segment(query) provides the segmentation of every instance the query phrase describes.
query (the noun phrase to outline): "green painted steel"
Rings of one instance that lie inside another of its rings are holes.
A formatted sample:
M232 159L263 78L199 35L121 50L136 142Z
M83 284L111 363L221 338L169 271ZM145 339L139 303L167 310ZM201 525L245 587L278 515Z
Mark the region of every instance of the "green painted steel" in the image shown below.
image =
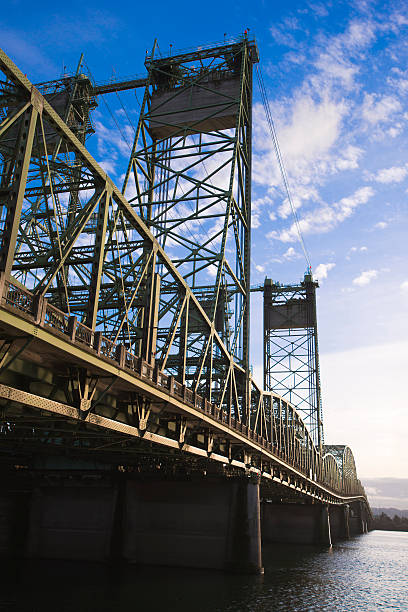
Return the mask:
M92 130L90 111L95 103L94 85L81 73L81 60L75 76L35 87L1 50L0 69L4 76L0 84L0 344L0 380L4 414L2 434L21 451L35 444L54 451L68 440L79 440L70 449L91 450L95 427L117 445L117 433L155 443L156 453L166 446L174 453L182 450L225 465L251 471L300 494L335 503L344 498L339 463L330 452L323 457L294 406L274 392L263 392L252 380L249 364L250 231L252 64L259 60L255 42L243 36L226 44L205 47L170 57L157 57L155 50L146 58L147 78L141 114L123 189L119 190L85 148L85 138ZM352 474L352 495L365 496L356 476ZM39 435L27 439L27 426Z

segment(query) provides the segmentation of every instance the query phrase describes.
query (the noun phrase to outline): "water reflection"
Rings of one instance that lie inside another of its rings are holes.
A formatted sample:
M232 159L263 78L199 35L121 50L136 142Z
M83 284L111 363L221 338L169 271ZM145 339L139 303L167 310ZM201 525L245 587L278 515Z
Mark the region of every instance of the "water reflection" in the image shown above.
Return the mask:
M323 611L338 612L390 610L408 610L407 574L408 560L408 533L374 532L335 546L331 551L307 547L272 545L264 548L265 576L226 575L220 572L184 569L92 564L72 562L27 562L6 565L2 573L1 612L97 612L169 611L186 612L228 612Z

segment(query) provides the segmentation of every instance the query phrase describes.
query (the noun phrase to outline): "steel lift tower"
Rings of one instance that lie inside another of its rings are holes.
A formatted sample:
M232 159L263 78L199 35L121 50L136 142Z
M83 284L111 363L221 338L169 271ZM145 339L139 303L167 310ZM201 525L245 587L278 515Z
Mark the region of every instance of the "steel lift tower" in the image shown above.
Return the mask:
M144 360L150 367L173 376L174 380L218 405L227 418L249 423L251 400L249 357L251 138L252 66L259 61L256 43L243 35L234 40L166 57L159 56L156 44L145 62L148 76L136 80L97 86L83 73L80 60L76 74L32 87L32 105L11 79L0 83L0 114L4 120L0 138L1 175L0 180L1 215L0 276L33 293L37 301L45 299L54 310L54 327L63 328L62 313L67 313L78 338L84 324L94 346L104 337L102 349L109 355L118 350ZM84 143L87 135L93 131L90 115L98 94L144 86L145 90L133 148L122 191L130 203L129 211L101 169L91 170ZM95 382L90 379L85 368L75 368L68 382L70 389L91 389ZM38 92L44 95L71 132L57 129ZM157 238L159 249L143 236L148 229Z
M314 280L309 270L302 282L296 285L282 285L269 279L265 279L264 288L264 389L270 391L274 391L289 400L297 409L307 426L315 444L321 451L323 443L323 430L317 326L316 305L316 290L318 283Z
M140 117L123 189L129 201L167 252L199 301L212 325L241 371L227 367L213 341L195 319L194 309L187 310L187 300L180 302L174 282L161 272L161 304L158 315L159 320L167 316L169 307L178 309L174 327L158 332L156 356L162 367L166 366L179 382L185 382L210 399L230 404L237 417L242 405L249 406L249 335L251 192L251 135L252 65L259 60L256 44L244 35L231 43L214 47L204 47L167 57L158 56L156 44L145 62L148 74Z

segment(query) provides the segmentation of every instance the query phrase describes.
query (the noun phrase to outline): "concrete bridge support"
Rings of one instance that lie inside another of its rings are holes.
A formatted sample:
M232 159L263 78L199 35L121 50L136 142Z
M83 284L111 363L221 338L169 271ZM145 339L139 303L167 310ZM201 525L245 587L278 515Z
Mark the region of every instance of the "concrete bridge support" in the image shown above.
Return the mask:
M329 511L327 505L317 504L300 505L294 504L274 504L266 502L262 504L262 537L264 542L290 543L305 544L312 544L330 547L332 542L331 535Z
M368 520L369 522L367 511L365 506L366 505L359 501L356 501L350 505L350 534L353 535L363 534L368 532Z
M331 543L355 534L367 532L369 517L365 503L355 502L349 507L315 503L303 504L285 504L259 503L259 482L245 477L226 478L216 475L187 480L182 477L169 480L148 474L145 479L127 474L107 472L83 473L79 470L59 473L56 469L20 482L10 480L0 493L0 556L103 561L120 559L131 563L210 568L249 573L262 573L261 534L264 542L308 544L330 547Z
M30 499L30 493L24 490L11 491L4 487L0 494L0 557L22 557L25 551L29 515Z
M259 484L245 478L183 481L105 479L91 484L76 484L60 478L57 484L48 486L43 482L35 487L22 504L18 493L9 493L0 498L0 555L10 557L15 551L19 557L105 561L112 559L122 559L132 563L211 568L250 573L262 573ZM20 547L16 545L18 534L22 535L25 530Z
M350 508L346 503L345 505L333 506L335 505L329 507L329 512L331 532L332 541L334 542L350 538L350 524L349 520L350 514Z
M259 484L240 479L236 481L160 482L145 481L131 481L127 483L123 537L123 554L128 561L139 563L225 569L236 571L262 573L260 522Z
M118 488L110 486L71 486L40 487L34 490L32 495L29 525L29 532L26 553L28 557L37 558L70 559L93 560L101 561L109 559L111 552L111 543L114 515Z

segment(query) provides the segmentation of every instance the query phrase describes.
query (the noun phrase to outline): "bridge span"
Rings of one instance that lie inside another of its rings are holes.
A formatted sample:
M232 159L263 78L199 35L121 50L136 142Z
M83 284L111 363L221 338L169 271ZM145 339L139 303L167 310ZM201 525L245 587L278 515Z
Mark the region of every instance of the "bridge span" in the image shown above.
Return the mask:
M170 59L148 55L143 107L124 185L120 191L84 146L97 90L80 67L72 79L36 88L1 50L0 68L4 76L0 94L1 216L0 277L0 376L2 496L0 551L37 557L103 559L118 557L137 562L262 571L261 540L330 544L333 540L368 531L371 514L364 490L358 479L353 456L348 446L324 446L319 405L304 412L281 395L258 388L249 369L250 252L250 188L252 67L259 59L255 42L244 36L236 40L183 53ZM201 237L190 230L200 226Z

